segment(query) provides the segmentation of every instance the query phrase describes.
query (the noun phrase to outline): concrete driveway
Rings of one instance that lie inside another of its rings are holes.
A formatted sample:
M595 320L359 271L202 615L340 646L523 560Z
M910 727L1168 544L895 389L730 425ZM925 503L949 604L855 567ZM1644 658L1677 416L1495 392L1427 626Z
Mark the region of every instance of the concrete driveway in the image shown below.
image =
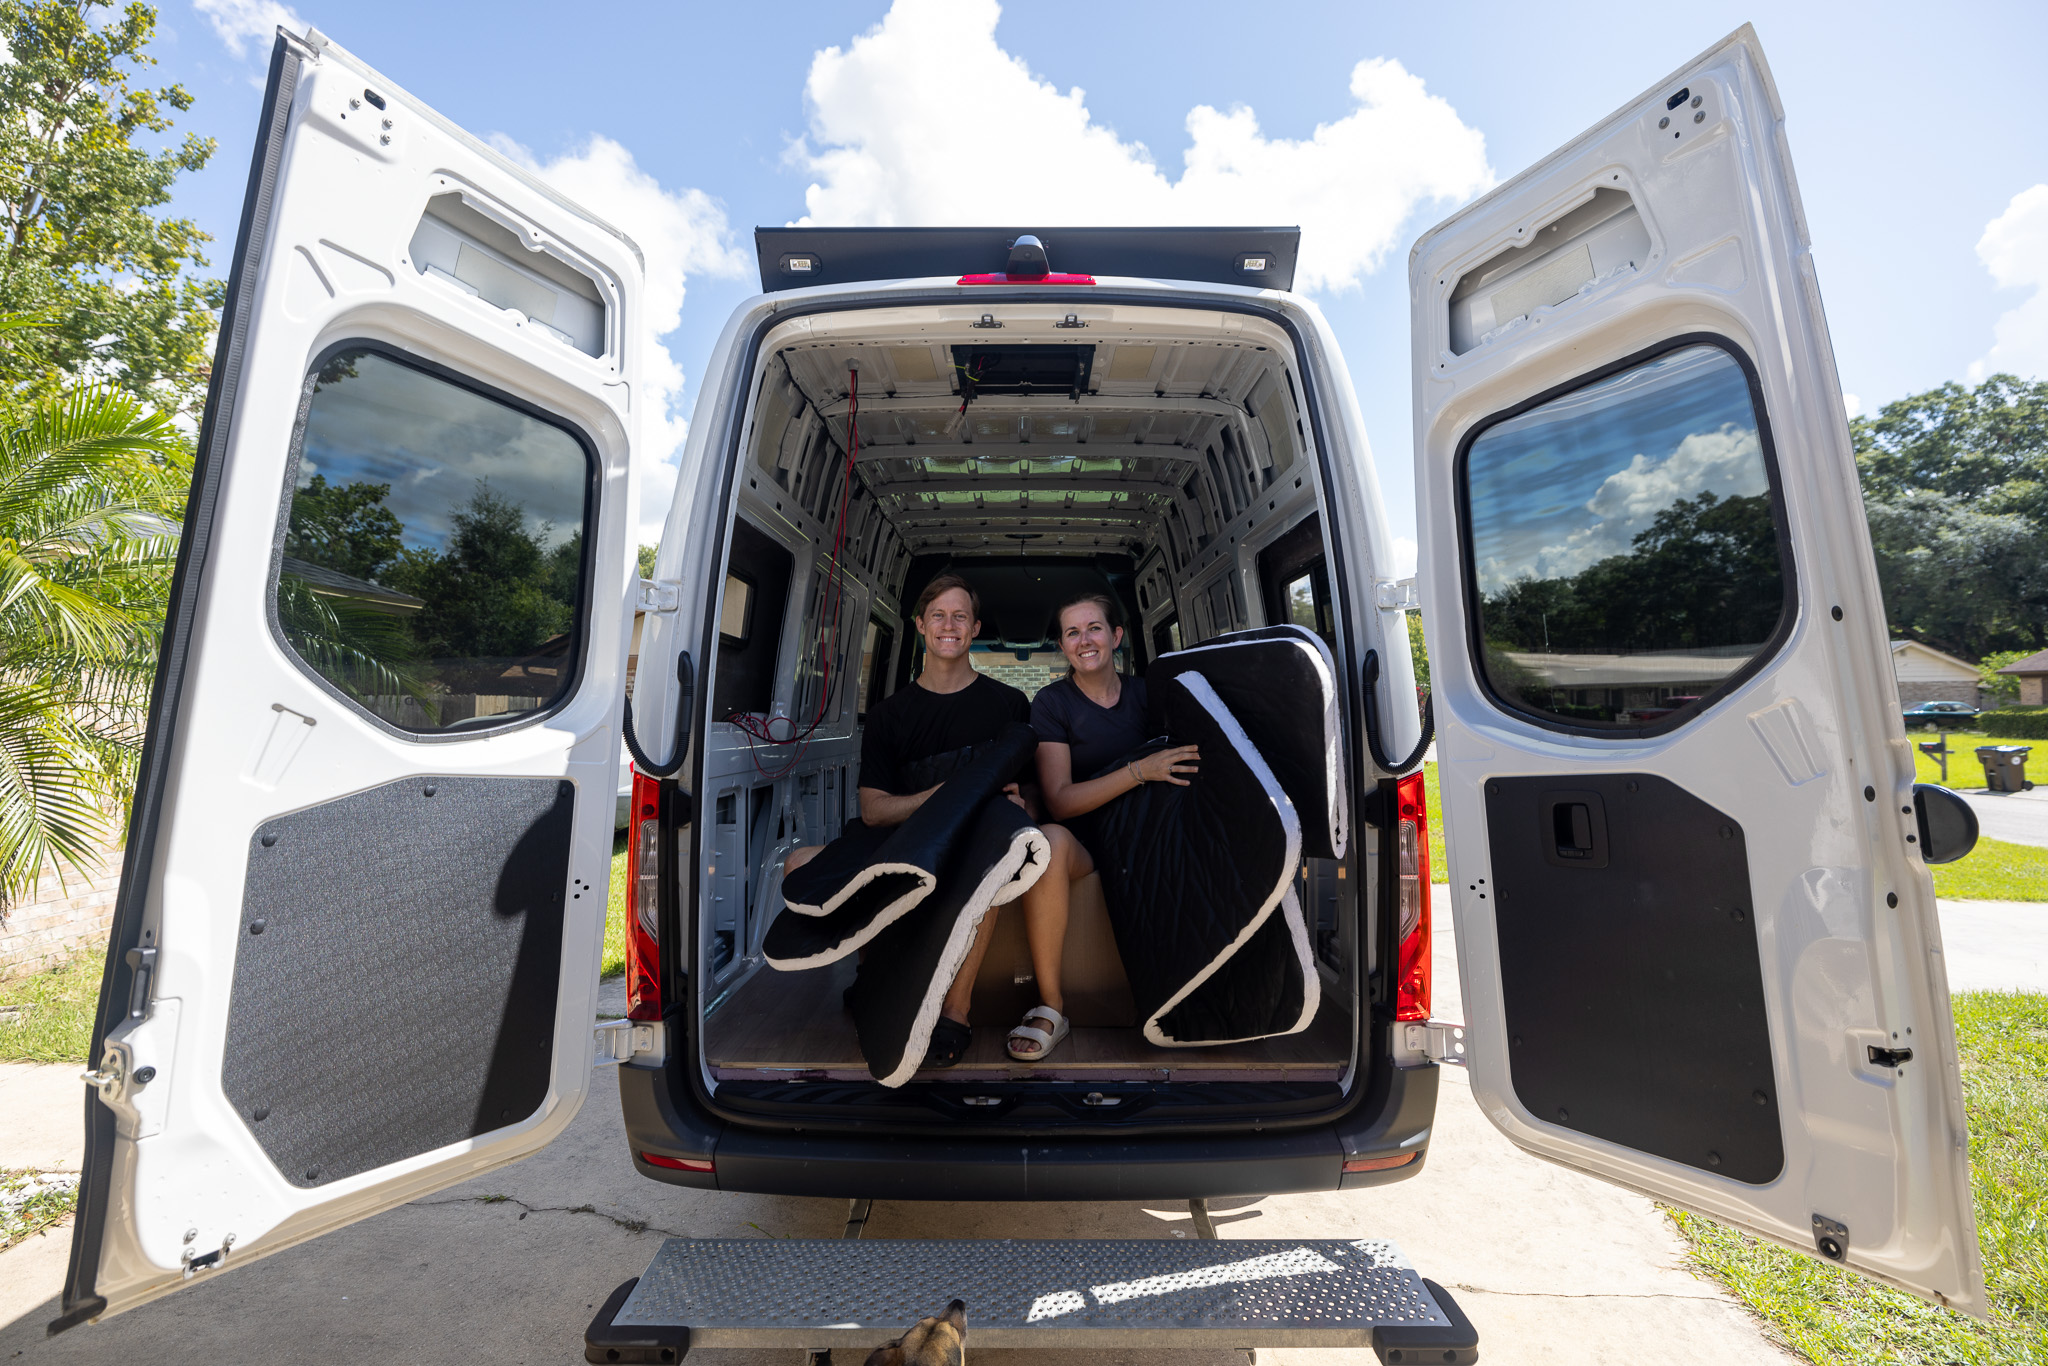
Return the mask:
M47 1363L147 1360L154 1366L212 1366L216 1363L567 1363L580 1361L583 1326L611 1288L642 1271L663 1237L836 1237L845 1214L842 1202L689 1192L644 1180L630 1169L611 1077L598 1076L587 1104L562 1140L531 1160L228 1273L108 1322L46 1340L68 1254L68 1229L0 1254L0 1362ZM1650 1201L1523 1154L1497 1135L1475 1106L1462 1071L1447 1067L1428 1168L1417 1179L1372 1191L1215 1202L1222 1237L1392 1237L1425 1274L1449 1287L1478 1326L1487 1363L1639 1363L1648 1349L1662 1365L1790 1362L1738 1303L1685 1269L1681 1241ZM875 1208L868 1237L1079 1238L1193 1236L1185 1207L1126 1204L1027 1205L885 1202ZM80 1091L73 1068L0 1067L0 1165L76 1165ZM1952 969L1967 958L2011 965L2014 917L1952 915L1943 907ZM1438 888L1437 1015L1462 1019L1445 890ZM1098 1354L1092 1359L1141 1366L1243 1366L1241 1353L1134 1351ZM1281 1350L1260 1361L1361 1364L1370 1353ZM700 1353L708 1362L793 1364L795 1353ZM1017 1366L1068 1366L1081 1353L996 1353Z

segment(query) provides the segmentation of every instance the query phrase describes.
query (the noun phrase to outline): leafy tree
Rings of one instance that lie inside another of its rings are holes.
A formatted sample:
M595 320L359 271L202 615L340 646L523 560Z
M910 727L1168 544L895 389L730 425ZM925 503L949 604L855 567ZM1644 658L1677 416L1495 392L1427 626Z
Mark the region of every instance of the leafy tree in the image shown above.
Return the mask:
M397 557L402 548L403 523L383 504L392 486L361 481L330 487L323 475L315 474L309 484L294 493L284 554L365 580L375 580L380 572Z
M427 605L415 616L413 629L426 654L439 658L509 659L528 655L547 639L569 629L573 616L573 601L554 595L546 525L528 528L526 511L480 482L470 502L451 518L452 530L445 552L407 548L383 575L385 584L424 599Z
M0 434L0 891L13 898L30 893L45 866L87 863L127 808L135 775L189 466L183 439L168 416L105 385L72 389L29 404Z
M211 336L225 289L219 281L188 275L207 266L202 250L209 238L189 220L153 215L169 198L177 175L204 167L215 149L212 140L189 135L176 146L154 153L134 144L135 137L169 132L172 112L189 109L192 97L180 86L131 90L130 71L155 64L145 50L155 32L156 10L135 2L98 23L94 0L0 0L0 30L10 53L0 75L0 310L40 315L48 321L28 348L39 372L29 383L45 397L63 386L65 376L105 379L139 397L156 397L169 407L196 410L206 387Z
M2000 674L2000 670L2036 652L2021 650L1992 652L1979 661L1980 686L2001 703L2017 703L2020 680L2015 676Z
M1972 389L1953 383L1888 404L1878 414L1851 422L1881 584L1892 631L1972 659L1994 651L2048 647L2048 383L1997 374Z
M658 547L653 545L640 545L638 549L638 573L640 578L653 579L655 572L655 564Z

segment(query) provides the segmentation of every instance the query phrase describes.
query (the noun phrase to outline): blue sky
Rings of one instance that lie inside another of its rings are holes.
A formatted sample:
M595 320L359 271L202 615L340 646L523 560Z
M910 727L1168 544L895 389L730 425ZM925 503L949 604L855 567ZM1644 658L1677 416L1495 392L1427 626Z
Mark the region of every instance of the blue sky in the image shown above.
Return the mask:
M171 0L163 7L157 79L183 82L198 101L179 125L219 139L214 165L182 183L173 207L215 235L215 271L225 275L260 95L270 25L281 17L315 25L474 133L499 139L672 262L659 299L678 319L665 338L674 418L663 441L679 435L721 322L756 287L749 230L818 212L818 222L1047 220L1121 221L1155 212L1305 225L1304 257L1322 260L1314 290L1348 353L1397 534L1413 536L1405 255L1412 239L1490 181L1515 175L1744 21L1755 20L1781 90L1845 388L1867 411L1904 394L1995 368L2048 376L2048 121L2040 111L2039 53L2048 49L2048 5L1927 6L1893 4L1740 6L1247 4L1037 1L996 12L990 0L843 3L607 5L576 12L558 5L230 0ZM1205 188L1183 162L1189 150L1232 173Z

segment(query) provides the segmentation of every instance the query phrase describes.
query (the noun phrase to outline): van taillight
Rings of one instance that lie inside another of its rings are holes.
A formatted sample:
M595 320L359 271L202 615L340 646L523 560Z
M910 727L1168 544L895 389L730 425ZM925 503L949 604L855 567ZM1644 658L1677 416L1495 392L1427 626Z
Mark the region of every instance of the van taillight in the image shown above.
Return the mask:
M1428 809L1422 772L1418 771L1399 780L1396 787L1398 821L1396 837L1398 853L1398 945L1397 1020L1424 1021L1430 1017L1432 978Z
M634 770L632 781L628 849L628 897L626 935L626 970L629 1019L657 1023L661 1018L660 968L658 948L659 898L660 783Z

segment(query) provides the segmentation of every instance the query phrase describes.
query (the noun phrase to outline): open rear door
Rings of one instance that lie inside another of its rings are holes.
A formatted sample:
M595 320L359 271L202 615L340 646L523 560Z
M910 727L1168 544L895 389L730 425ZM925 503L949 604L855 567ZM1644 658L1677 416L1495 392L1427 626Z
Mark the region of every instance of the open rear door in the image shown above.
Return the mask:
M62 1327L135 1304L537 1150L567 1125L587 1089L613 815L632 517L627 408L642 267L634 246L316 34L277 42L233 268L127 852L85 1103L89 1146Z
M1966 1133L1935 908L1855 467L1777 97L1754 32L1746 27L1582 137L1424 236L1411 257L1422 569L1457 928L1477 1099L1519 1146L1965 1310L1985 1303L1968 1186Z

